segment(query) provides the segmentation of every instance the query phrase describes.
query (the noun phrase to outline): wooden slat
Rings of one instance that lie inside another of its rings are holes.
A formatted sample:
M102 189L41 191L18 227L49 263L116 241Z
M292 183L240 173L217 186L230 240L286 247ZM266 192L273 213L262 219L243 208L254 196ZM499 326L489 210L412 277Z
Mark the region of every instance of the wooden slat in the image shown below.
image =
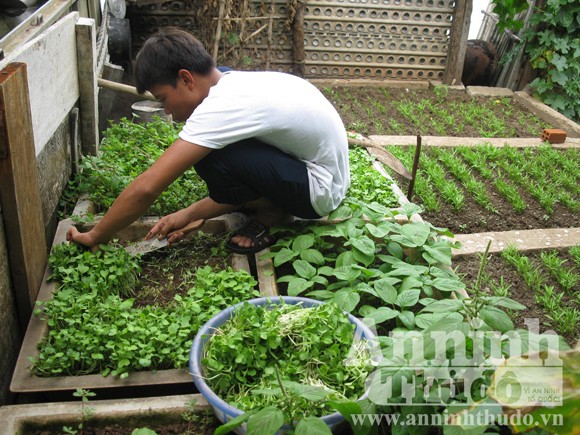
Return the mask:
M375 157L382 163L389 167L399 175L408 180L412 179L412 175L399 159L389 152L382 146L367 138L361 139L348 138L349 145L354 146L361 146L366 148L369 153Z
M27 69L25 63L11 63L0 72L0 198L9 253L10 271L21 325L25 326L29 320L31 309L39 290L47 260L47 250L36 164L36 160L27 82Z
M79 99L79 92L77 60L75 37L75 25L79 14L75 11L60 19L39 36L25 44L20 46L0 61L0 69L7 67L11 62L18 62L27 64L28 89L35 147L37 157L41 153L63 122L68 119L71 110L77 103Z
M78 75L80 99L81 141L81 149L84 155L96 155L98 149L99 137L98 112L98 93L96 67L97 63L96 38L96 32L94 20L85 18L80 18L76 24L75 31L76 37Z
M463 1L457 1L451 29L447 61L443 82L448 85L459 85L461 82L469 29L470 20L473 7L473 0L465 0Z

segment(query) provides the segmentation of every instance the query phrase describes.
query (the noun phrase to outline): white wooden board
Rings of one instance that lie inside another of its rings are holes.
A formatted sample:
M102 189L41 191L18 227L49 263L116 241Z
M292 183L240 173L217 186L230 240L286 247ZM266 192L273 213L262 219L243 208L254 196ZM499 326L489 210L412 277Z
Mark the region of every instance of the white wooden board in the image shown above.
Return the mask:
M37 37L10 54L0 62L0 70L12 62L24 62L27 66L28 84L30 99L31 115L34 137L36 155L38 155L79 98L75 25L79 17L77 12L73 12L63 18Z

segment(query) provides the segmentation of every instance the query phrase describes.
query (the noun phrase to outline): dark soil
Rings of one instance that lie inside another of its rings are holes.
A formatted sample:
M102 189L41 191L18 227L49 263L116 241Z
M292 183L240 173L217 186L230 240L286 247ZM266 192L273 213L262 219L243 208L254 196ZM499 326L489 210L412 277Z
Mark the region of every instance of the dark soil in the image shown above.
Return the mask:
M486 269L484 281L482 289L493 295L491 285L500 283L502 279L504 284L509 287L509 297L519 302L528 308L522 311L515 311L512 319L516 328L526 329L524 322L525 318L539 319L540 331L554 330L564 337L568 344L572 346L580 339L580 325L576 325L576 333L568 334L562 334L552 326L550 319L546 315L545 309L535 301L534 292L524 281L518 271L499 255L490 255L489 262ZM480 256L473 255L453 259L453 266L457 273L462 276L468 290L475 285L480 265ZM564 293L563 302L568 306L580 308L571 295L580 293L580 286L568 294ZM541 267L540 252L532 252L524 254L533 261L535 267ZM568 260L567 264L574 265L573 261L566 249L558 249L559 256ZM546 285L552 286L560 292L565 292L554 278L547 279Z
M364 135L423 135L463 137L535 137L540 135L543 129L550 127L509 96L499 99L488 97L473 97L463 92L452 92L440 97L432 90L408 90L408 89L353 86L351 87L320 87L321 90L338 111L346 128ZM490 117L494 117L504 122L504 131L497 134L482 135L478 123L465 118L463 107L474 100L478 106L485 107ZM448 110L456 121L446 124L444 131L436 129L434 125L445 125L445 121L440 114L428 108L421 110L419 105L425 101L430 101L434 107ZM399 102L409 103L415 108L414 112L421 121L415 122L402 114L397 108Z
M580 215L557 203L554 206L554 212L549 216L538 202L522 189L518 189L528 208L521 214L515 213L513 208L489 181L479 178L490 194L491 201L498 212L493 214L478 204L469 194L465 193L465 202L462 211L454 211L449 205L440 212L428 212L420 213L423 219L438 227L447 228L455 234L467 234L492 231L502 231L523 230L545 228L572 228L580 226ZM421 204L415 197L416 203Z
M219 248L229 236L225 233L220 235L214 234L203 235L199 234L194 237L143 255L142 271L139 277L139 284L135 292L135 307L154 305L164 306L173 302L176 294L185 295L190 288L193 277L197 268L205 266L210 266L215 269L225 269L230 263L231 255L219 255L225 251Z

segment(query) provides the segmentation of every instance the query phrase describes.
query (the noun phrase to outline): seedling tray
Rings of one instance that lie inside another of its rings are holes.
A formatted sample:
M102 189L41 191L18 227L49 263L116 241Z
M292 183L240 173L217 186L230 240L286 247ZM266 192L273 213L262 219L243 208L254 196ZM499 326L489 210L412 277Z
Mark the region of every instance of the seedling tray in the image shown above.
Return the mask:
M34 375L30 369L30 359L35 357L38 353L37 347L42 339L48 332L47 322L36 316L32 315L27 329L13 375L10 387L11 391L17 393L42 393L70 391L79 388L94 390L113 390L118 391L115 397L130 397L140 390L153 390L169 394L188 392L195 392L195 388L187 368L166 370L134 372L124 379L114 376L105 377L99 374L53 377L42 377ZM142 219L115 235L119 240L136 241L143 237L158 218L152 217ZM38 296L38 301L47 301L51 299L56 287L56 283L47 281L52 271L47 266ZM231 226L226 219L212 219L207 221L202 230L206 233L219 233L229 231ZM66 232L74 222L67 218L59 223L52 246L65 242ZM231 261L231 265L234 270L243 270L250 272L248 260L246 256L234 254Z

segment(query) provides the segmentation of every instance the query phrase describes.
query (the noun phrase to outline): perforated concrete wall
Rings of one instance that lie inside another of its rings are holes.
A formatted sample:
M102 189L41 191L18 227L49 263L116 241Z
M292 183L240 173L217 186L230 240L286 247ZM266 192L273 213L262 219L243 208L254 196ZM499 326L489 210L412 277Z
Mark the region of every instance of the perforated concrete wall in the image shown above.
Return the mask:
M390 78L413 79L442 79L445 70L449 35L456 1L444 0L320 0L306 2L304 24L306 77L343 78ZM292 70L291 36L282 17L288 16L286 0L276 0L275 20L270 51L270 69L288 72ZM255 41L254 48L258 49L258 58L264 61L267 56L267 35L263 33ZM255 8L262 2L255 2ZM264 22L257 21L257 27Z
M305 13L306 75L312 77L368 78L373 77L422 79L429 78L442 78L444 73L447 53L447 40L453 14L454 1L416 0L329 0L307 3Z
M307 78L386 78L409 79L441 79L445 71L449 36L455 7L455 0L317 0L305 2L304 30L305 72ZM231 31L227 34L222 34L222 40L227 40L234 33L249 35L263 28L244 45L245 55L249 58L248 69L292 72L292 33L289 16L293 0L249 0L249 19L244 22L245 30L240 32L239 16L241 0L233 1L238 5L227 18L234 18L229 22ZM164 25L177 25L195 34L203 30L196 20L194 11L201 6L195 1L175 1L142 7L131 12L135 52L149 33ZM220 47L221 54L228 49L226 41L225 47ZM210 50L209 41L205 41L206 47Z

